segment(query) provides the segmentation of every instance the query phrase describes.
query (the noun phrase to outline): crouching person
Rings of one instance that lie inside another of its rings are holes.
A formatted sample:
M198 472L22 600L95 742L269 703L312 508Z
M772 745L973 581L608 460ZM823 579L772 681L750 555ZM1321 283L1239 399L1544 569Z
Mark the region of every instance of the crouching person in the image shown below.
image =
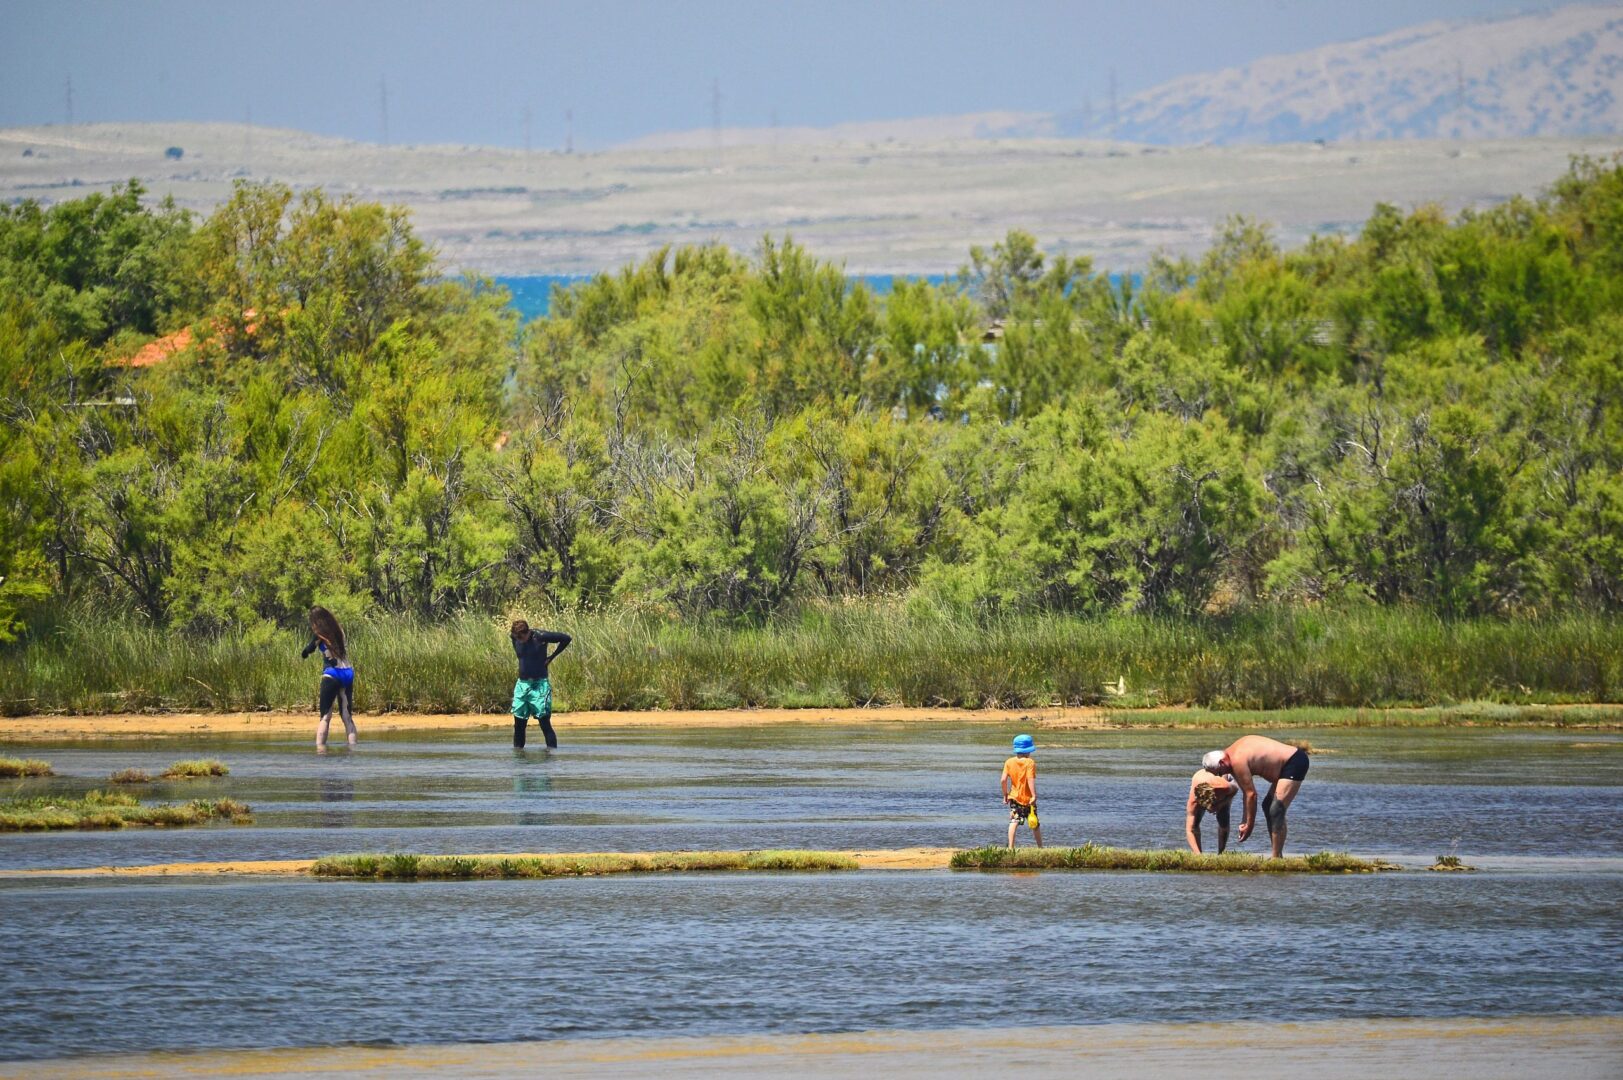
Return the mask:
M1230 829L1230 806L1238 788L1226 777L1202 768L1193 775L1186 805L1186 839L1192 851L1198 854L1202 852L1201 825L1205 813L1212 813L1216 821L1216 851L1220 854L1226 850Z

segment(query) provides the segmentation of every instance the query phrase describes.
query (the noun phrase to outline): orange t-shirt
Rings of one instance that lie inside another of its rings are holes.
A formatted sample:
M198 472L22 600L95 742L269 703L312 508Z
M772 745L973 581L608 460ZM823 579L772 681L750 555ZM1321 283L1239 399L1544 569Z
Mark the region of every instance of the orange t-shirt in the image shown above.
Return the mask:
M1030 757L1017 756L1006 759L1002 775L1010 780L1009 798L1022 805L1030 805L1035 801L1034 782L1036 769L1034 760Z

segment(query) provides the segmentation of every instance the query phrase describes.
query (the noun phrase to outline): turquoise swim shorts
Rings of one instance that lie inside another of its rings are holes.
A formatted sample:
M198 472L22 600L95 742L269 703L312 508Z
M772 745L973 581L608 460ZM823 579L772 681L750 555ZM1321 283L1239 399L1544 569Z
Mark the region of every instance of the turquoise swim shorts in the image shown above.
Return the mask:
M549 679L517 679L513 693L511 714L516 718L527 718L539 716L549 716L552 710L552 695Z

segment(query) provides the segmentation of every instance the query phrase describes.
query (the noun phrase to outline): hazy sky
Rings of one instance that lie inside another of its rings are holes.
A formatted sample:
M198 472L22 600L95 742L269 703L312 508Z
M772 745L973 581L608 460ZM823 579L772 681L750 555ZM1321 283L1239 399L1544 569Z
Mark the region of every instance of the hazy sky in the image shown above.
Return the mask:
M1174 77L1428 21L1501 15L1546 7L1523 0L847 0L634 0L459 0L0 0L0 127L64 122L70 78L73 121L240 120L376 141L384 135L381 84L386 84L389 142L523 144L527 108L535 148L562 144L566 109L573 110L576 146L599 147L651 132L710 125L712 84L719 85L723 125L808 125L1001 109L1058 111L1106 103L1112 67L1122 96Z

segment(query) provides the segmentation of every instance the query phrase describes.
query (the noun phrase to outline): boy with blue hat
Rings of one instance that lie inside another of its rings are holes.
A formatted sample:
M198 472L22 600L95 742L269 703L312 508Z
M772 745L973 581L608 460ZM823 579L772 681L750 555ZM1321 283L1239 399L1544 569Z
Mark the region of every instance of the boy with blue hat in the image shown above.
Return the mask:
M1000 781L1004 799L1010 810L1007 845L1011 849L1015 847L1017 827L1023 820L1031 830L1037 847L1042 848L1041 832L1035 808L1036 797L1035 788L1036 767L1032 755L1034 751L1034 739L1028 734L1021 734L1014 738L1012 745L1015 755L1005 761Z

